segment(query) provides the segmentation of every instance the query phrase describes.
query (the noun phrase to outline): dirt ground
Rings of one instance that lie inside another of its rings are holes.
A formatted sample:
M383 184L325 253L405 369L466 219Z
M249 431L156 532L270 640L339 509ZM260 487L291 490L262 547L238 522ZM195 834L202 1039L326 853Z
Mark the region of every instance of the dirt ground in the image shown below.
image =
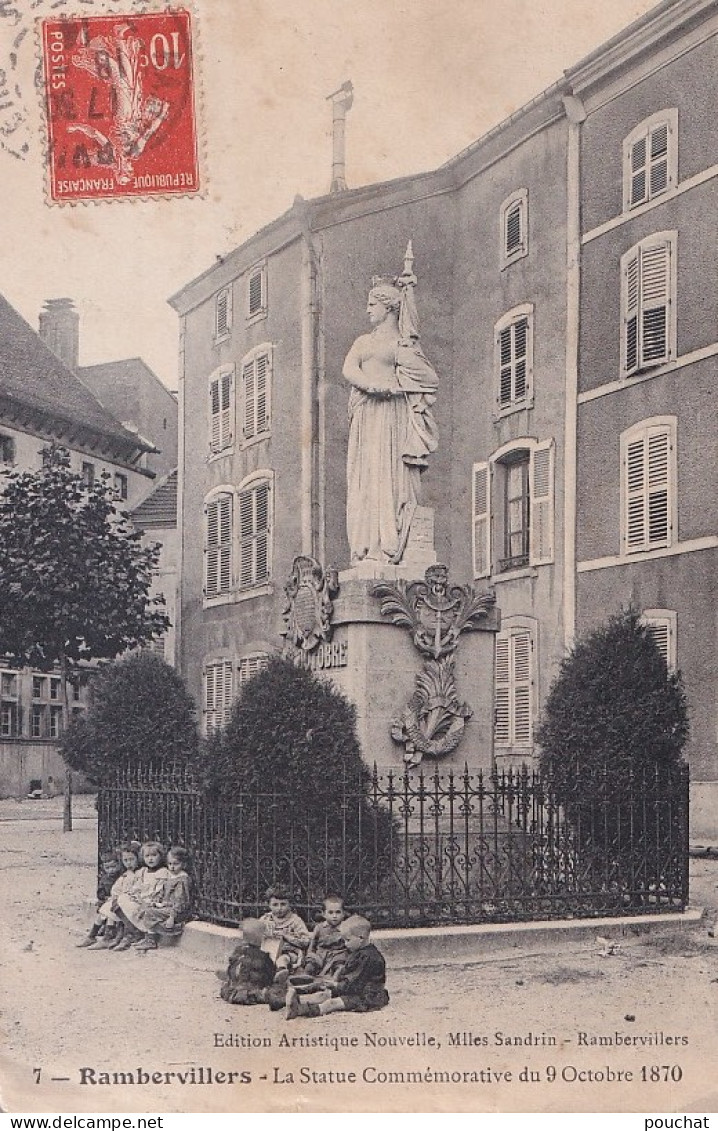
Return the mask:
M4 1038L0 1062L2 1109L13 1112L368 1111L716 1111L718 1070L718 945L708 938L705 924L694 930L674 928L622 937L617 948L600 940L568 940L554 951L477 952L475 961L420 968L390 968L391 1005L381 1013L289 1021L264 1009L227 1006L219 997L215 972L190 965L180 946L147 954L82 950L75 945L87 930L94 881L95 825L91 799L76 799L74 832L62 834L59 802L0 802L0 897L3 915L0 939L0 1025ZM717 909L718 862L693 860L691 903Z

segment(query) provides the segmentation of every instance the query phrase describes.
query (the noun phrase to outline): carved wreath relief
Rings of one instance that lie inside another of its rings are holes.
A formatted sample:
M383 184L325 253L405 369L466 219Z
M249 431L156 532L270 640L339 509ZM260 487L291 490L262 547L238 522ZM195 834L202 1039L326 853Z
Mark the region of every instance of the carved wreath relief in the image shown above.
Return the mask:
M373 587L373 595L381 599L381 612L395 624L409 628L418 651L426 657L423 670L416 678L414 694L402 714L391 722L391 737L405 747L404 759L408 766L417 766L425 754L436 759L451 753L459 744L468 718L472 715L471 707L459 701L454 670L454 654L461 632L476 629L495 607L495 594L489 590L476 593L471 586L449 586L447 566L437 564L427 568L424 581L381 582Z

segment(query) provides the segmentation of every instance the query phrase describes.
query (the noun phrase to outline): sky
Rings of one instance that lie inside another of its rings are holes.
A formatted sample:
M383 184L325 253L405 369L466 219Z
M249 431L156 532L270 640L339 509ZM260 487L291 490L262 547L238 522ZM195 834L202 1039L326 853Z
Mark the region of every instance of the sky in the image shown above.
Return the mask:
M644 0L432 0L195 0L197 110L202 138L204 191L202 197L50 206L45 202L42 113L37 88L35 18L64 11L129 12L139 0L6 0L0 6L0 214L1 292L34 327L44 299L71 296L81 314L80 359L82 365L141 355L171 389L177 386L177 318L166 299L232 248L291 206L296 193L308 197L328 192L331 172L331 109L326 97L349 78L356 94L347 122L347 179L350 187L431 169L447 160L561 76L562 72L654 5Z

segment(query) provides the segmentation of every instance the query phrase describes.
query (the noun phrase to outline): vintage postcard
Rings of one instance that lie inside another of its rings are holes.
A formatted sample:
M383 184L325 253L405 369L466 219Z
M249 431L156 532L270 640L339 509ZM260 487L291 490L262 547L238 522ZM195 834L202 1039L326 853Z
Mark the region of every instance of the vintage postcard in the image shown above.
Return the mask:
M51 469L58 445L90 494L102 481L157 555L152 592L163 596L169 624L141 653L130 713L161 763L106 764L98 797L88 774L75 774L71 830L62 831L67 769L57 749L69 725L92 727L95 660L107 658L88 628L68 684L64 636L61 663L12 662L0 623L0 1109L12 1113L685 1112L699 1128L717 1108L718 757L715 714L715 371L718 343L715 243L718 11L714 0L545 0L361 0L141 0L0 0L0 468L11 475ZM166 721L181 678L203 756ZM635 645L658 683L647 691L623 649ZM60 602L85 585L79 559L75 580L55 587ZM591 641L568 674L562 663L578 639ZM25 592L20 566L0 594ZM106 755L91 738L85 770Z

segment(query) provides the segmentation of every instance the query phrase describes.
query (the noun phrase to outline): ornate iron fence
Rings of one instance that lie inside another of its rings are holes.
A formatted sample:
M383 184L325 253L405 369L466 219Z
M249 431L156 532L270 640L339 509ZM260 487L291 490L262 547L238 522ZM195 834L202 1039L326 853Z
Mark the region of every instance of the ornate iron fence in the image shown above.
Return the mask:
M99 791L99 848L134 839L186 845L193 857L197 918L231 925L266 908L265 890L274 883L288 884L294 894L296 908L310 918L326 892L342 893L348 906L367 915L376 926L412 926L600 916L683 910L688 898L688 768L625 774L619 783L604 774L593 774L589 798L578 782L572 796L559 805L551 780L527 769L493 772L371 773L364 782L337 781L337 804L324 814L305 812L299 799L270 791L220 800L205 798L184 768L150 766L124 771Z

